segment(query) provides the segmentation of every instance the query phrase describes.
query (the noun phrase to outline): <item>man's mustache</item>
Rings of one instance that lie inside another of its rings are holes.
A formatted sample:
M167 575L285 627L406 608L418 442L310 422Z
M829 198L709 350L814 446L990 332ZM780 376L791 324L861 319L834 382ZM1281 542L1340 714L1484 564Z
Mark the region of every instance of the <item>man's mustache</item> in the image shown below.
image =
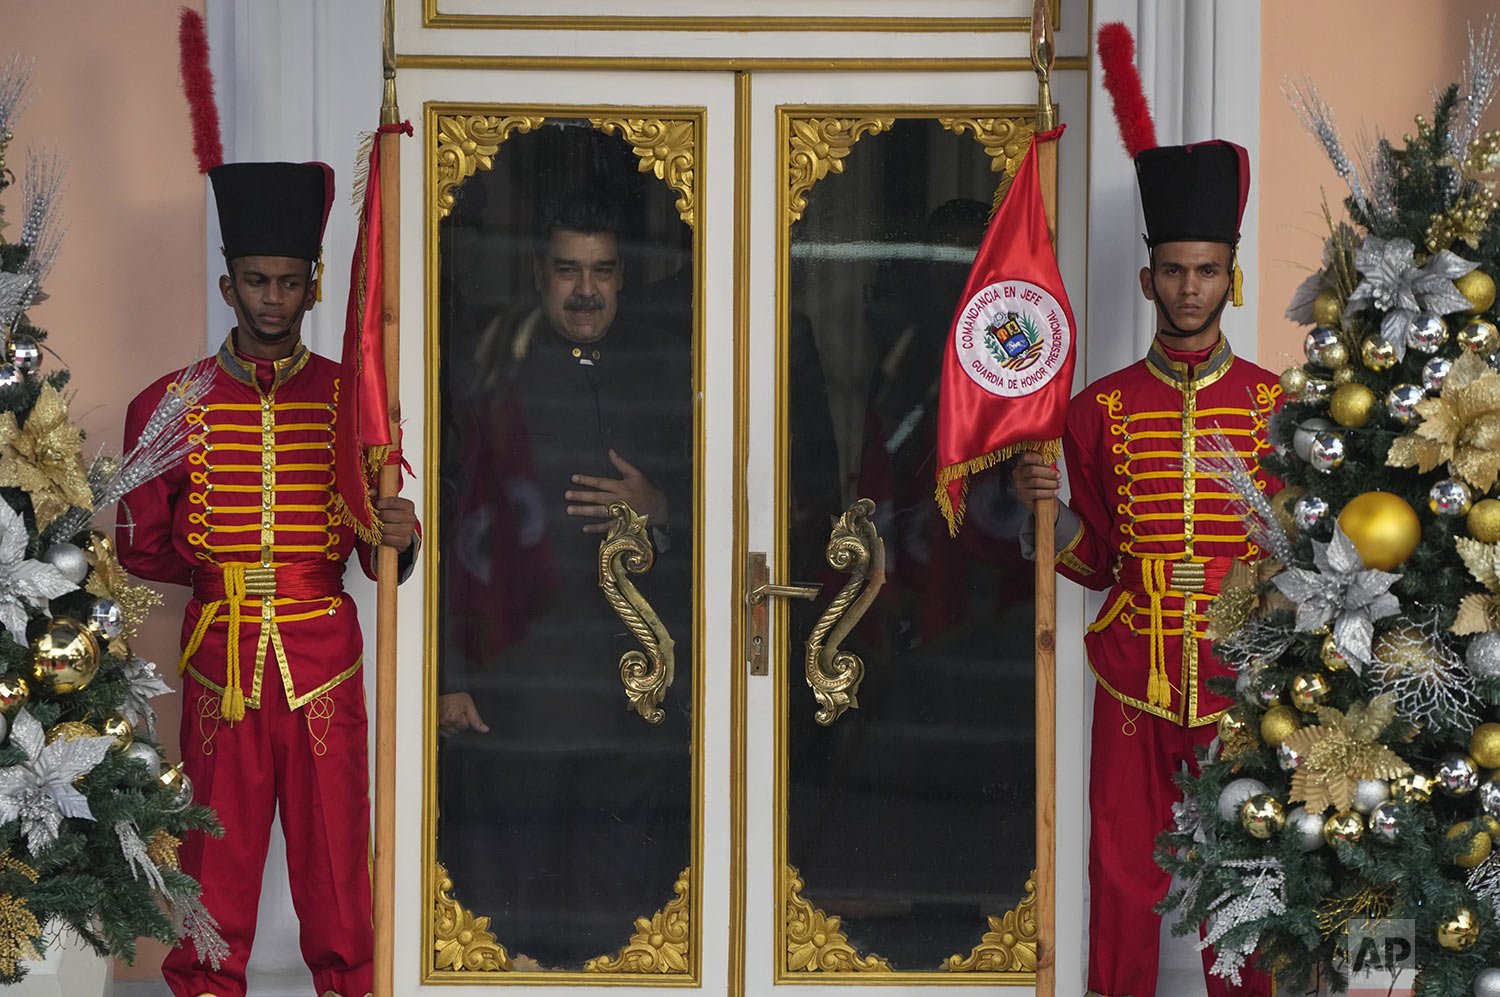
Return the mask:
M575 294L568 297L564 305L564 309L572 311L583 310L602 310L605 305L602 296L594 295Z

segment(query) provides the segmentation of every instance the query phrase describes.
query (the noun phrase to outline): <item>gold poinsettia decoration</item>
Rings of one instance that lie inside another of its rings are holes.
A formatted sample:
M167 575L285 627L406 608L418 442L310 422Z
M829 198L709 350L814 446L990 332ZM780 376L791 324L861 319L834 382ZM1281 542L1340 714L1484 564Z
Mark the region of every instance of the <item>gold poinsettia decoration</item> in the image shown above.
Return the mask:
M1482 493L1489 491L1500 475L1500 376L1476 355L1466 352L1452 363L1439 396L1426 398L1415 407L1422 420L1413 433L1402 436L1393 442L1386 460L1388 467L1417 467L1421 473L1427 473L1447 461L1452 474Z
M158 828L147 846L147 854L151 861L160 868L180 869L179 847L182 841L163 829Z
M1206 636L1211 640L1219 640L1231 636L1240 630L1258 613L1265 614L1277 608L1290 608L1291 604L1277 589L1265 587L1264 583L1283 570L1283 565L1273 557L1253 562L1236 561L1230 568L1221 585L1220 591L1208 608Z
M1293 774L1289 802L1304 802L1308 810L1318 814L1331 805L1342 811L1350 808L1356 786L1362 779L1394 779L1413 771L1400 756L1376 740L1395 717L1394 699L1387 695L1379 695L1366 704L1354 703L1346 713L1327 706L1317 709L1319 724L1304 727L1287 737L1283 743L1304 759Z
M1469 594L1460 601L1455 620L1449 630L1456 635L1469 635L1500 628L1500 543L1486 543L1466 537L1459 537L1454 539L1457 551L1474 579L1485 587L1486 592Z
M30 495L39 529L45 529L50 523L73 507L92 508L93 498L81 456L81 431L69 421L66 402L51 384L46 384L23 425L19 425L13 411L0 412L0 487L19 487Z
M96 536L87 546L95 561L84 586L86 591L97 598L113 600L120 608L126 625L120 635L109 642L110 653L118 657L125 657L129 655L128 640L133 638L153 607L162 604L162 596L148 586L130 583L128 574L120 564L112 543Z

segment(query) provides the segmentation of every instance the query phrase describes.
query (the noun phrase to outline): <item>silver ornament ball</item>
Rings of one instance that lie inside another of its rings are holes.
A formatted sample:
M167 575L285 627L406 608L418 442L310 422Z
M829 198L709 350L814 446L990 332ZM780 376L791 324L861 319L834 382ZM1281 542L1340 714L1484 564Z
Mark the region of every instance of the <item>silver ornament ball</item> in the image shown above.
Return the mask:
M1442 357L1433 357L1427 361L1422 370L1422 382L1427 391L1433 393L1440 392L1452 365L1451 361Z
M42 361L42 349L34 338L25 334L14 334L9 338L6 350L6 359L22 373L34 373L40 368Z
M1449 333L1445 322L1438 316L1430 314L1421 314L1408 324L1406 331L1406 342L1408 346L1422 353L1434 353L1447 341Z
M1479 769L1475 760L1462 752L1453 752L1442 756L1434 772L1434 780L1440 790L1449 796L1462 797L1472 793L1479 784Z
M1309 812L1303 805L1288 811L1283 833L1293 838L1302 852L1311 852L1324 845L1323 829L1325 821L1321 815Z
M1362 779L1357 784L1353 795L1352 809L1362 814L1369 815L1377 806L1390 798L1389 785L1387 781L1378 779Z
M1475 636L1471 641L1465 653L1465 663L1472 674L1480 678L1491 678L1500 677L1500 633L1493 631L1487 631Z
M161 773L161 759L157 752L149 745L141 741L133 741L125 752L127 758L133 759L145 765L149 777L147 781L154 781Z
M1292 518L1298 530L1305 533L1311 531L1326 520L1331 510L1330 505L1326 499L1315 495L1305 495L1295 501L1292 512Z
M1487 968L1476 974L1473 983L1473 997L1500 997L1500 968Z
M56 568L70 581L76 584L81 584L87 576L90 569L90 564L84 551L76 545L64 541L49 546L41 558Z
M1309 361L1315 364L1329 366L1326 355L1330 348L1339 343L1339 337L1336 331L1327 327L1319 326L1312 329L1306 336L1304 342L1304 349Z
M1413 384L1402 384L1391 388L1387 395L1386 404L1387 413L1398 422L1409 425L1416 419L1416 406L1425 396L1422 388Z
M4 740L8 734L9 730L9 720L6 714L0 712L0 741Z
M1308 462L1316 471L1328 473L1342 465L1346 455L1345 441L1341 434L1332 432L1317 433L1312 440Z
M1334 385L1331 381L1318 378L1309 378L1298 400L1307 403L1315 403L1326 404L1329 400L1334 389Z
M1247 777L1233 780L1224 787L1218 800L1218 811L1223 820L1237 823L1239 819L1239 811L1243 804L1253 796L1268 793L1268 787L1261 781Z
M88 627L106 640L112 640L122 635L126 626L126 622L123 610L115 600L100 597L91 604L88 618L86 622Z
M1309 460L1314 438L1320 433L1336 430L1335 425L1327 419L1316 417L1301 422L1293 433L1293 450L1299 458L1305 461Z
M1246 669L1238 672L1236 679L1236 692L1241 701L1259 710L1263 710L1279 702L1280 690L1274 686L1262 684L1259 680L1261 672L1257 669Z
M8 363L0 363L0 388L15 386L20 384L23 380L24 376L22 372L12 364Z
M1482 812L1490 816L1500 818L1500 772L1482 781L1477 788L1475 796Z
M1432 512L1442 516L1455 517L1467 514L1472 504L1472 493L1466 484L1454 479L1445 479L1433 485L1429 492L1429 507Z
M1277 755L1278 763L1283 771L1294 771L1301 765L1304 755L1283 741L1277 748ZM1319 823L1319 832L1321 835L1321 823Z
M191 804L194 791L193 785L189 777L184 773L180 773L168 802L169 808L175 811L181 811Z
M1367 821L1368 829L1376 840L1388 845L1396 843L1400 835L1401 828L1398 819L1398 805L1391 800L1378 805L1371 810Z

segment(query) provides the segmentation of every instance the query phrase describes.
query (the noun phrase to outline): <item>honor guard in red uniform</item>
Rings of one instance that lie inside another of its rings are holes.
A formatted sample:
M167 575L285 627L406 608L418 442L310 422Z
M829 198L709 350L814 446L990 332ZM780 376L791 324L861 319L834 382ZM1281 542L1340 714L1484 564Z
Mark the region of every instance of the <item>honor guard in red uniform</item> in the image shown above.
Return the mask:
M1088 661L1099 683L1093 716L1090 779L1090 852L1089 989L1097 997L1155 997L1161 919L1152 910L1168 891L1170 878L1153 860L1155 837L1172 824L1172 805L1182 798L1173 776L1184 766L1196 766L1195 750L1213 740L1216 720L1232 702L1208 689L1206 679L1235 674L1215 658L1205 633L1208 606L1234 561L1260 558L1225 490L1199 463L1229 447L1252 471L1281 392L1275 375L1234 355L1220 327L1224 307L1239 295L1236 250L1249 184L1248 154L1234 143L1214 140L1184 146L1132 148L1147 229L1148 264L1138 272L1142 294L1154 303L1157 332L1145 358L1091 384L1070 402L1062 444L1072 496L1057 520L1057 571L1083 585L1109 594L1085 638ZM1012 472L1019 494L1034 510L1036 498L1057 496L1061 475L1038 454L1025 453ZM1272 992L1270 977L1247 969L1240 987L1208 974L1214 955L1204 952L1208 994L1264 997Z
M304 958L318 994L361 997L373 989L366 712L361 677L361 629L341 578L355 553L370 573L372 548L358 540L334 488L334 422L342 378L340 364L309 352L299 339L303 318L316 299L322 236L333 194L332 170L324 164L238 163L210 169L228 270L219 287L237 322L217 353L214 384L190 416L192 450L178 466L126 496L128 515L117 536L121 562L141 578L193 587L183 626L181 751L198 802L214 807L225 830L222 839L192 834L181 848L182 869L201 881L205 906L217 920L230 952L215 968L181 947L168 955L163 973L176 997L242 997L272 817L279 810ZM376 503L384 531L380 541L401 551L404 571L415 555L413 504L392 497ZM155 402L179 371L144 389L127 410L126 452L140 435Z

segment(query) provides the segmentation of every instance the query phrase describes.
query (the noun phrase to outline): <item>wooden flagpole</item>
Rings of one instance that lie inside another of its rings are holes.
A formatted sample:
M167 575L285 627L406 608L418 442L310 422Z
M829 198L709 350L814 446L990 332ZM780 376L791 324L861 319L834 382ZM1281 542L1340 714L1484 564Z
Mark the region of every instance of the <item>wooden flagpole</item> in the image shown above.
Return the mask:
M1037 864L1034 882L1038 941L1036 997L1054 997L1056 982L1056 660L1056 587L1054 537L1056 499L1041 499L1036 504L1035 602L1035 756L1036 798L1035 832ZM1053 129L1056 123L1050 88L1050 74L1056 54L1047 0L1034 0L1032 19L1032 63L1038 79L1037 132ZM1054 250L1057 243L1057 141L1038 146L1038 170L1042 199Z
M374 997L393 997L395 830L395 752L398 553L384 545L377 548L376 703L373 917L374 941ZM381 202L383 347L391 440L399 443L400 259L400 132L390 131L378 135L379 173ZM383 95L380 119L383 125L401 122L396 91L394 37L394 0L385 0L383 31ZM384 464L379 474L378 495L383 498L398 494L399 462Z

